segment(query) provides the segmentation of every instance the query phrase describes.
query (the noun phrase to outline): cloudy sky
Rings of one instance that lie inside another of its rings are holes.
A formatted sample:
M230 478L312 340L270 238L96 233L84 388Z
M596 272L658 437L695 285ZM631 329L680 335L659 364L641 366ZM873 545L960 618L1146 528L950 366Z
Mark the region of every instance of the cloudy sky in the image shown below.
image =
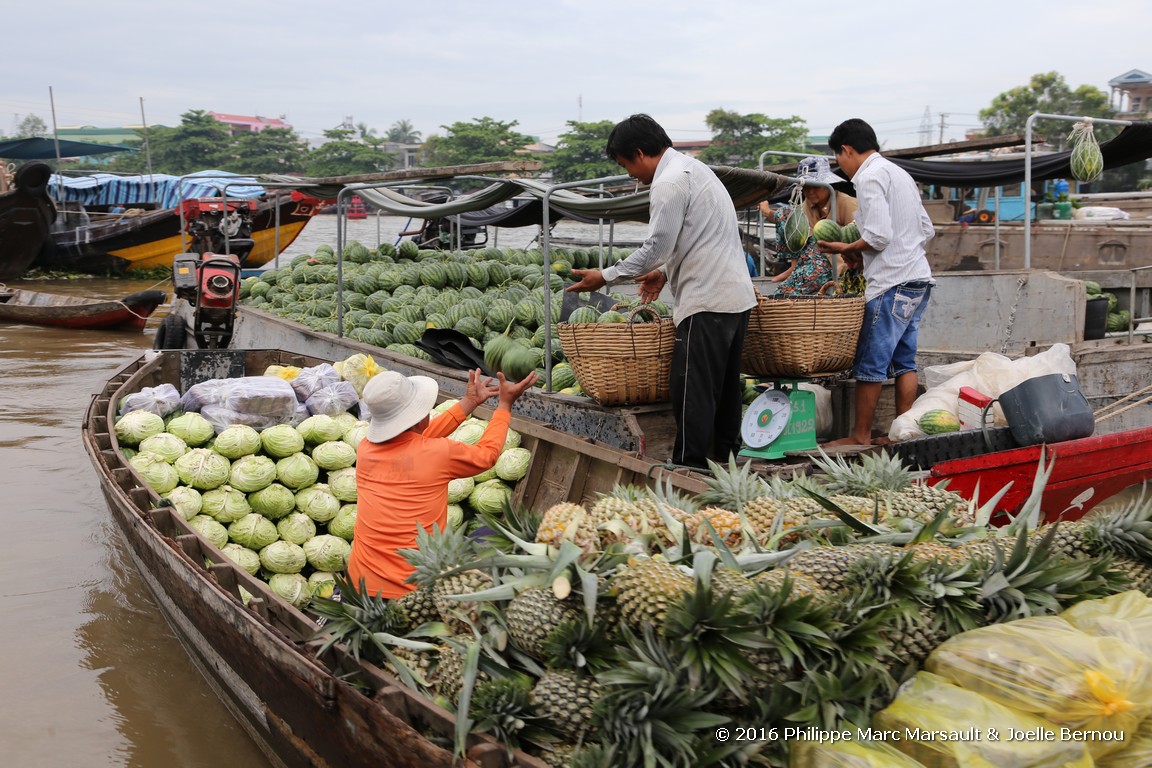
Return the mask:
M313 142L348 118L384 133L396 120L409 120L425 138L453 122L485 117L518 123L516 130L552 143L570 120L617 120L641 110L654 116L676 141L710 137L703 118L713 109L804 119L811 134L825 135L845 117L863 117L875 126L883 144L893 148L961 138L997 94L1027 83L1034 73L1057 71L1072 87L1091 85L1108 92L1108 80L1136 68L1152 72L1152 51L1147 44L1152 17L1149 0L1069 0L939 3L898 0L799 2L724 0L641 2L610 0L309 2L294 0L191 3L168 0L62 0L49 4L11 2L3 15L5 82L0 89L0 132L8 133L30 113L56 125L112 127L140 123L141 107L149 124L176 125L188 109L286 118L299 134Z

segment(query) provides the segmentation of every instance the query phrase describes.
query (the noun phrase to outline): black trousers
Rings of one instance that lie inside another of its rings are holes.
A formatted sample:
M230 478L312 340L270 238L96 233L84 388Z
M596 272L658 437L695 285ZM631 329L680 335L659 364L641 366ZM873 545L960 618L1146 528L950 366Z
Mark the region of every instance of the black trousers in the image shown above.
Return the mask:
M673 463L705 468L707 458L725 463L730 453L738 453L742 444L740 433L743 389L740 378L740 360L750 312L738 313L700 312L683 319L677 326L671 371L670 392L677 431L672 458Z

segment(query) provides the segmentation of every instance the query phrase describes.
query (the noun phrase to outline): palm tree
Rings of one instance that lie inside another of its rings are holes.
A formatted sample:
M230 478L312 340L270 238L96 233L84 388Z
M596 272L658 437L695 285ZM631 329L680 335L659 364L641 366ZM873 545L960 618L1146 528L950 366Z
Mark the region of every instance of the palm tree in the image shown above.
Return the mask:
M415 130L411 122L405 119L395 121L387 132L387 141L404 144L416 144L421 142L421 132Z

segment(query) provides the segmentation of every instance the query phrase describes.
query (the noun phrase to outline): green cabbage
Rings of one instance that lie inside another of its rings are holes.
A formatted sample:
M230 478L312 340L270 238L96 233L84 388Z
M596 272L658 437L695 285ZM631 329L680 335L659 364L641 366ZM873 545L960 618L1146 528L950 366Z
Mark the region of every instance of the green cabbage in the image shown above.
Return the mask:
M291 489L296 490L312 485L317 481L319 474L319 468L311 457L301 451L290 456L281 459L276 463L277 481Z
M163 457L149 452L139 452L128 461L145 482L145 483L159 494L167 493L175 488L181 482L177 470Z
M228 528L229 539L248 548L257 550L274 542L280 537L276 525L258 513L251 513L233 522Z
M296 508L318 523L326 523L336 516L341 506L340 501L331 493L328 485L324 483L317 483L296 492Z
M350 467L329 471L327 478L327 483L333 496L343 502L357 502L356 468Z
M527 473L532 457L531 452L523 448L516 447L505 450L498 458L494 468L497 476L505 481L512 482L522 479Z
M432 410L432 414L440 414L447 411L454 405L458 403L459 399L447 399L434 407Z
M221 548L227 544L228 540L228 533L223 525L208 515L200 514L188 521L191 527L211 542L216 548Z
M477 475L473 476L474 484L479 484L494 479L498 479L494 464L493 466Z
M328 532L350 542L353 540L355 524L357 515L357 504L344 504L334 518L328 522L327 527Z
M341 572L346 569L351 549L349 543L340 537L328 534L320 534L304 542L302 546L309 565L319 571Z
M229 461L219 454L206 448L193 448L176 460L173 465L179 475L180 480L186 485L202 491L213 489L227 482L229 478L231 466Z
M169 432L181 438L190 447L200 447L213 438L215 433L212 424L200 414L195 412L186 412L171 419L167 426Z
M251 509L244 493L228 485L223 485L207 491L202 494L202 513L210 516L221 523L231 523L251 513Z
M258 553L236 542L230 542L221 548L223 553L240 566L250 574L255 575L258 571L261 565Z
M307 444L314 445L330 441L340 440L344 431L339 422L327 415L319 414L304 419L296 428Z
M302 547L289 541L279 540L266 545L259 552L260 563L264 570L273 573L299 573L308 562Z
M315 522L305 514L298 512L294 512L279 520L276 526L280 538L294 544L301 544L316 535L316 529Z
M464 510L459 504L449 503L447 509L447 525L449 530L457 530L464 522Z
M512 429L508 429L506 440L504 445L501 451L506 451L512 448L518 448L521 444L522 438L519 432Z
M278 520L291 512L295 509L295 496L294 492L281 484L275 482L263 488L248 495L248 502L253 511L262 515L268 519L274 521Z
M276 480L277 470L275 462L266 456L258 455L245 455L232 463L230 474L229 484L238 489L247 493L255 492L268 486Z
M347 429L341 439L355 449L366 436L370 425L368 421L358 421L355 425Z
M486 429L486 422L476 419L470 418L459 425L454 432L447 436L451 439L468 444L476 444Z
M297 608L302 608L309 602L311 595L307 579L298 573L275 573L268 580L269 587L279 596Z
M331 598L334 593L336 586L336 574L330 572L316 571L308 577L308 582L309 588L313 597L326 598Z
M288 424L279 424L267 428L260 432L261 443L265 453L271 457L277 459L285 458L303 450L305 445L303 438L295 428Z
M326 470L336 470L350 467L356 462L356 449L342 440L323 442L313 448L311 455L318 466Z
M348 412L343 412L331 417L340 427L342 435L361 421L355 416Z
M475 485L475 481L470 478L460 478L449 481L448 486L448 494L447 501L450 503L458 503L465 500L472 491Z
M164 423L162 418L156 414L149 411L139 410L134 410L123 415L116 421L114 429L118 444L122 446L135 447L146 438L164 431Z
M193 488L185 485L179 485L161 496L168 499L177 510L181 513L185 520L189 520L201 512L202 504L201 494Z
M213 450L231 460L236 460L243 456L253 454L260 450L262 446L260 435L253 427L242 424L233 424L222 431L216 438L213 444Z
M161 432L144 439L139 446L139 451L152 453L160 456L171 463L188 451L188 447L184 440L169 432Z
M481 513L500 514L512 496L512 489L499 479L491 479L477 484L468 498L469 505L476 511Z

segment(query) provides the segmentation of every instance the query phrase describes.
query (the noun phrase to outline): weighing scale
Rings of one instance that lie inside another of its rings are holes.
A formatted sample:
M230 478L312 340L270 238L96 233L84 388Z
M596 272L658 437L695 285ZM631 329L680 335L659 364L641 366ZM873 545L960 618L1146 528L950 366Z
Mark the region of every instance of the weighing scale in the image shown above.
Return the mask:
M739 455L769 459L781 459L789 452L808 451L817 449L816 432L816 402L814 393L800 388L797 380L776 380L767 385L760 385L756 387L764 391L748 406L742 423L741 434L745 444Z

